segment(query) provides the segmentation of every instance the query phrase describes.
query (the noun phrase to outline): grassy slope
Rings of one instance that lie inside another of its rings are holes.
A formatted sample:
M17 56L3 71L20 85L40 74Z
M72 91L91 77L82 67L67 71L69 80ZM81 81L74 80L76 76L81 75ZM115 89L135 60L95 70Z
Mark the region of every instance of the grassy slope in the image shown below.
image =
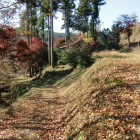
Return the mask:
M130 139L134 139L139 140L140 136L140 102L139 104L140 96L139 92L140 78L140 64L138 50L136 50L137 53L124 54L116 52L103 52L93 55L98 57L98 61L86 70L77 69L73 71L71 69L59 68L53 70L49 69L45 71L41 78L36 79L30 83L30 87L24 96L25 98L15 103L11 106L1 112L1 126L0 136L7 138L14 137L19 138L53 140L62 140L66 139L71 140L101 140L105 139L114 140L119 139L123 140ZM8 134L11 133L11 136Z
M97 139L101 140L104 139L136 139L140 138L140 125L139 127L140 119L140 106L139 102L140 98L139 92L140 78L140 69L139 64L140 66L139 56L136 54L121 54L114 52L104 52L97 55L103 58L99 60L95 64L86 71L78 81L73 84L66 90L66 94L68 98L68 102L66 116L67 116L65 120L68 124L66 128L69 139L92 139L90 140Z

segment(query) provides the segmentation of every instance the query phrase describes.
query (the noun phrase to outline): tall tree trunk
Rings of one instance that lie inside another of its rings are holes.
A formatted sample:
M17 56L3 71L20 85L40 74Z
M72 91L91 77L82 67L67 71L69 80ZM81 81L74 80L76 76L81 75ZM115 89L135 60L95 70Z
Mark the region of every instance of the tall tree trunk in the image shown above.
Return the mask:
M44 35L45 37L44 30L44 17L43 15L43 20L42 29L43 33L42 38L42 47L44 43Z
M50 19L51 33L51 66L54 67L54 58L53 45L53 0L50 0L50 5L51 9L50 7L51 10Z
M26 7L27 11L27 33L28 45L32 44L31 43L30 38L30 21L29 12L30 14L29 8L29 4L28 2Z
M31 24L30 29L30 44L32 44L32 40L33 34L32 36L33 29Z
M35 24L33 27L33 36L36 37L36 33Z
M94 39L96 42L97 38L97 32L96 27L97 27L95 23L94 24ZM95 20L96 20L96 19L95 18Z
M130 36L128 34L128 47L130 47Z
M32 67L30 63L29 64L29 77L32 77Z
M0 101L1 99L1 88L0 90Z
M50 31L50 16L48 16L48 62L51 66L51 60L50 62L51 58L50 48L51 46L51 38L50 34L51 36Z
M70 37L70 33L69 29L70 23L70 5L69 0L66 2L65 16L65 39L66 43L69 41Z
M30 45L30 38L29 31L30 33L29 25L30 23L29 18L29 14L28 14L29 12L27 12L27 17L28 15L27 19L27 33L28 45ZM26 10L28 11L28 9Z
M92 16L90 23L90 33L92 38L94 38L95 32L94 34L95 30L94 17Z

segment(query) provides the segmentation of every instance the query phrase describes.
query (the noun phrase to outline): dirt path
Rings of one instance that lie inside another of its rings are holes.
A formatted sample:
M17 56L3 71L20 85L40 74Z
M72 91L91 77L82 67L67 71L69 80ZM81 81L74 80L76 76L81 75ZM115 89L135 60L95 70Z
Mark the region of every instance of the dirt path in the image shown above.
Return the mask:
M9 108L4 110L2 114L6 114L4 115L0 115L0 139L21 139L32 140L30 139L39 140L66 140L65 136L63 136L64 132L63 128L64 124L62 117L64 116L65 108L65 101L64 97L62 97L57 89L51 86L49 86L45 88L37 88L30 91L31 93L35 93L36 94L31 94L31 96L27 97L24 99L15 103Z

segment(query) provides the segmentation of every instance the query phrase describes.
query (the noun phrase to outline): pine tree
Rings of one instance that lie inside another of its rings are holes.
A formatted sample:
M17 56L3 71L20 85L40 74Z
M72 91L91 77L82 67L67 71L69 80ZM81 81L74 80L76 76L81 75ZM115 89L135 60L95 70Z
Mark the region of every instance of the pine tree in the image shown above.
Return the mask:
M77 9L76 11L75 9L74 16L72 18L72 24L71 25L73 30L77 30L80 31L85 35L86 32L87 34L88 30L88 17L80 14Z
M93 37L95 41L97 39L96 30L96 26L99 22L99 12L100 8L99 7L105 4L105 1L103 0L88 0L88 4L89 3L92 10L90 14L91 18L90 25L92 29L90 31L92 39Z
M72 13L72 11L75 7L74 0L60 0L59 3L60 8L62 11L64 19L63 17L64 21L65 31L65 39L66 43L69 41L70 37L70 17Z
M33 27L35 28L37 20L37 12L36 14L37 1L35 0L17 0L18 2L26 5L26 10L24 12L22 16L22 19L21 20L25 22L22 22L26 24L24 26L26 30L26 34L28 41L28 45L30 45L32 41L32 36L34 33L32 32L36 30L31 28Z
M51 64L52 68L54 64L53 60L54 62L53 58L54 60L53 55L53 22L54 12L53 14L54 10L56 12L58 8L58 4L57 1L49 0L45 1L44 0L41 4L41 12L45 15L47 16L48 20L48 45L49 43L48 48L48 56L49 64Z
M89 27L88 28L89 21L89 17L91 12L91 8L88 2L88 1L83 0L85 1L80 0L80 3L77 9L75 10L72 22L73 29L78 30L82 32L84 34L87 32Z

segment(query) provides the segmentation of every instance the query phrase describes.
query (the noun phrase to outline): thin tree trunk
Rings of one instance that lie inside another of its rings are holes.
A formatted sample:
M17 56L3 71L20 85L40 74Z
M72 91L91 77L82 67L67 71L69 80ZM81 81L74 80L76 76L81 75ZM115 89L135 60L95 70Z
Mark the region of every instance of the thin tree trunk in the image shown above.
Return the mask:
M130 47L130 36L128 36L128 47Z
M0 101L1 99L1 88L0 90Z
M29 77L32 77L32 67L30 63L29 66Z
M45 37L44 30L44 15L43 18L43 22L42 29L43 33L42 38L42 47L44 44L44 35Z
M29 12L29 6L28 2L26 7L27 11L27 33L28 45L32 44L31 43L30 40L30 34L29 36L30 32L30 28L29 25L30 25Z
M53 52L54 54L53 49L53 0L50 0L50 4L51 10L50 19L51 33L51 66L54 67L54 56Z
M35 26L34 24L33 29L33 33L34 37L36 37Z
M32 26L31 24L30 31L30 44L32 44L32 33L33 31Z
M48 14L48 62L50 66L51 64L51 48L50 50L51 46L51 40L50 27L50 16ZM50 14L51 16L51 12L50 10Z
M29 16L27 15L28 17L27 21L28 19L27 28L27 35L28 41L28 45L30 45L30 41L29 28Z
M69 26L70 22L70 17L69 19L70 15L70 5L69 0L68 0L66 4L65 15L65 38L66 44L68 42L70 38L70 33L69 28L70 24Z

